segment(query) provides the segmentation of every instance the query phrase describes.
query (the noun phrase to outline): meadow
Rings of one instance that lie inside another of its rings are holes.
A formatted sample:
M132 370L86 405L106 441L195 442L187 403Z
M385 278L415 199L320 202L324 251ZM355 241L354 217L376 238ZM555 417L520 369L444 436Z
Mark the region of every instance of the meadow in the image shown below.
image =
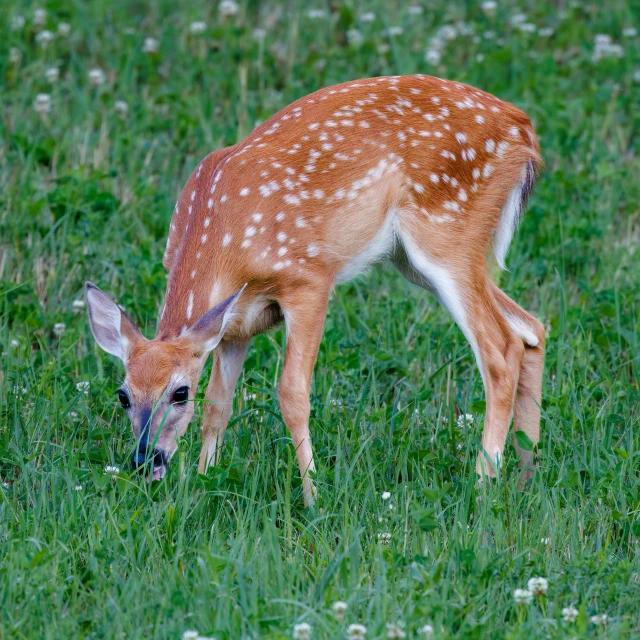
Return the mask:
M640 638L640 288L640 2L592 2L321 2L93 0L3 1L0 36L0 639L306 638ZM82 286L89 279L120 302L151 338L167 281L161 262L173 206L188 176L208 152L239 140L280 108L312 90L355 78L420 72L455 79L495 94L528 112L537 130L546 164L507 259L509 270L494 275L505 291L544 322L548 332L538 473L521 491L511 434L500 479L477 487L474 468L485 408L481 378L463 336L434 298L386 267L335 290L314 377L311 424L320 496L315 509L305 509L295 455L275 394L285 344L282 330L254 339L241 379L220 465L199 477L201 387L196 416L163 482L147 484L127 469L134 438L115 394L124 372L120 362L100 351L89 332ZM545 579L532 597L515 594L537 576Z

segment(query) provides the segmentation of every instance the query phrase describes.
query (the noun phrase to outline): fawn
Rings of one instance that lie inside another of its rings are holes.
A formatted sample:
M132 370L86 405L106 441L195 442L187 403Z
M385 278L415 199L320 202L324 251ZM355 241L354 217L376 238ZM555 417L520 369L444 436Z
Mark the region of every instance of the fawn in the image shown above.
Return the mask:
M91 328L100 347L123 360L127 375L119 394L138 441L133 467L153 462L152 479L162 478L193 413L193 400L207 355L215 348L212 372L206 393L199 472L217 461L249 340L284 320L286 331L286 353L278 391L282 414L296 449L306 503L313 502L314 488L309 472L315 471L309 430L310 384L332 287L362 274L372 265L388 258L409 281L435 293L451 314L473 349L486 391L486 418L476 470L482 476L496 476L513 412L515 429L524 431L534 443L538 441L544 350L544 326L504 294L487 275L489 248L501 268L541 160L537 140L528 117L517 108L471 86L422 75L365 79L325 88L285 107L236 145L213 152L200 163L188 181L175 207L163 262L169 277L156 337L148 341L122 310L101 290L87 282L86 291ZM532 453L517 448L524 474L531 474Z

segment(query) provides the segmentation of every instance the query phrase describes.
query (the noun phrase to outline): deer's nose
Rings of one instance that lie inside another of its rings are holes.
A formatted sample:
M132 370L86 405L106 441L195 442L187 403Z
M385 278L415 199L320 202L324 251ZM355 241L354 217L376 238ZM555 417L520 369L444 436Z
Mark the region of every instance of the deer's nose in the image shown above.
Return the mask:
M146 464L151 472L161 467L166 466L167 460L165 453L159 449L150 450L149 448L139 446L134 452L132 456L131 463L133 469L142 472Z

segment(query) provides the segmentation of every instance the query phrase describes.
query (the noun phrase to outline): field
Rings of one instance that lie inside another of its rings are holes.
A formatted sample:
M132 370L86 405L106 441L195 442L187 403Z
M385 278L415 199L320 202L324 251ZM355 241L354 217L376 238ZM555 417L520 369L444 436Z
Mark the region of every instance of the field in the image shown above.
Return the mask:
M0 639L71 638L181 638L188 629L220 639L361 638L348 625L366 625L366 638L640 638L640 287L640 36L640 2L552 3L370 2L209 2L49 0L44 15L28 2L5 0L0 28L0 135ZM477 487L474 466L485 412L482 381L464 337L433 297L409 284L388 266L337 289L332 299L314 380L311 421L320 496L315 509L305 509L293 447L279 411L276 390L285 341L282 330L254 339L241 381L221 463L205 477L197 474L201 404L164 481L146 484L127 469L134 438L114 394L124 373L120 362L100 351L89 332L82 285L90 279L118 300L151 338L167 281L161 263L172 208L188 176L208 152L238 140L290 101L324 86L359 77L417 72L461 80L513 102L529 114L538 132L546 164L508 257L508 271L494 274L503 288L548 327L539 470L525 490L518 490L516 456L510 436L500 480ZM520 605L513 595L535 576L548 580L548 591ZM342 617L331 608L338 600L349 605Z

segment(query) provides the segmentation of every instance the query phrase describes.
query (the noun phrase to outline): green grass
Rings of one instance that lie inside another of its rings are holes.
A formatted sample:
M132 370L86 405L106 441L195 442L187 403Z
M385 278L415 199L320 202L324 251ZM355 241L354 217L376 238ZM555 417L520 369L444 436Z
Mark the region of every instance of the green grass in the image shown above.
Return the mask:
M411 15L405 3L334 2L331 17L310 20L306 3L242 3L239 16L222 21L213 2L46 1L48 30L69 22L70 36L56 36L45 50L35 40L32 5L3 1L0 54L0 352L0 638L179 638L187 628L221 638L290 638L295 622L311 623L314 638L345 638L348 623L364 622L370 639L387 638L387 623L402 621L409 639L428 622L438 638L631 638L640 635L640 464L639 403L640 219L640 38L622 35L624 27L638 27L639 2L595 3L527 3L528 22L555 30L549 37L512 27L509 17L522 9L502 1L495 17L485 16L478 3L428 2L422 15ZM124 372L119 362L99 351L90 334L84 310L73 309L85 280L92 280L121 303L151 336L166 283L161 259L173 205L188 175L206 153L237 140L291 100L328 84L365 76L429 72L467 82L515 103L532 116L547 163L500 280L506 291L545 322L548 334L539 472L525 492L516 490L515 452L509 443L503 477L491 486L476 488L474 466L485 409L481 380L463 336L433 299L387 268L339 289L332 300L312 391L312 435L318 468L318 509L305 510L293 449L274 393L285 340L281 331L257 338L249 354L221 464L204 478L197 475L198 415L162 483L147 484L125 471L133 436L113 394ZM424 62L424 52L440 26L464 21L470 31L446 43L437 66ZM549 579L549 593L528 606L515 605L512 593L535 575ZM602 32L624 47L622 56L593 61L594 37ZM32 107L37 93L50 93L51 111L42 117ZM334 620L330 605L340 599L350 604L343 623ZM560 609L573 603L580 611L576 624L563 623ZM94 89L87 76L94 66L104 70L107 82ZM156 56L141 51L148 35L160 40ZM361 46L348 45L347 32L356 27L364 37ZM207 32L189 36L189 23L205 19ZM10 16L25 14L26 27L12 32ZM606 630L591 623L590 615L608 614ZM125 100L130 110L123 119L114 110L116 100ZM44 70L57 65L59 82L48 84ZM112 463L124 469L115 481L103 470ZM401 25L405 33L390 38L385 29ZM377 13L374 23L358 21L367 10ZM21 62L10 62L10 47L19 49ZM264 40L251 35L256 26L267 31Z

